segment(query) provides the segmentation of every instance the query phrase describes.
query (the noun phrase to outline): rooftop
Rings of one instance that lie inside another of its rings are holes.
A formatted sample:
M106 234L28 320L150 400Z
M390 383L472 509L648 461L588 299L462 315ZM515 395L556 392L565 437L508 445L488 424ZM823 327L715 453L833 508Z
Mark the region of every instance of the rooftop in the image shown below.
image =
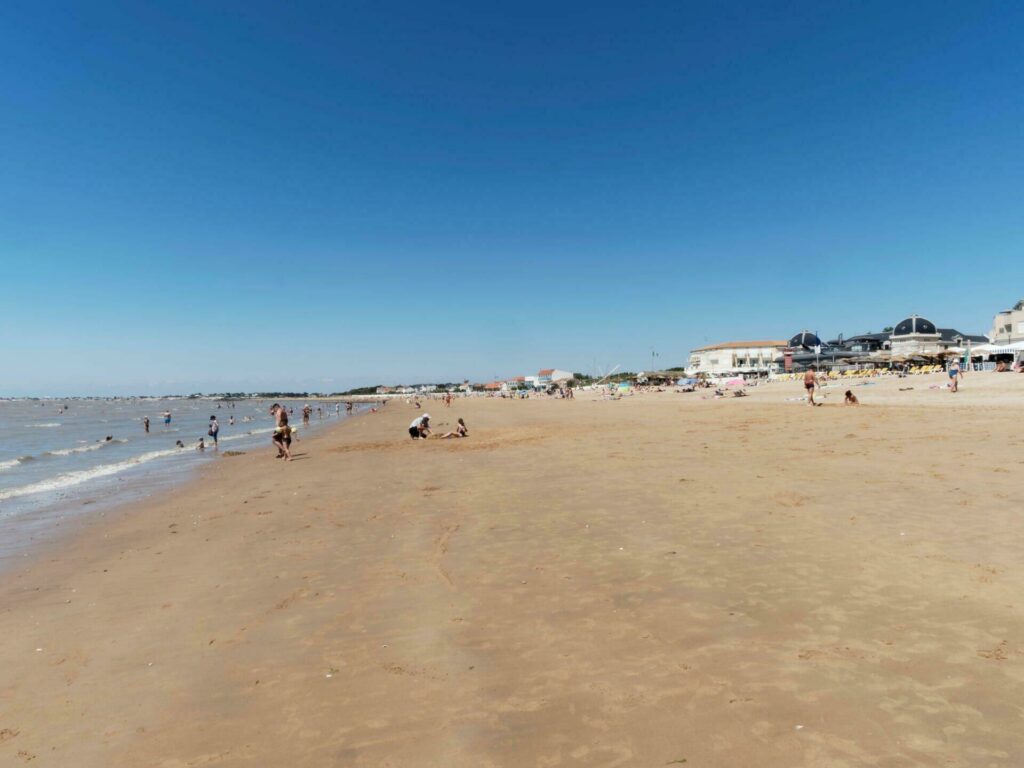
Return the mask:
M742 341L726 342L700 347L692 350L692 352L698 352L722 349L757 348L772 348L777 347L782 348L787 346L786 340L757 340L755 341Z
M989 340L987 336L962 333L955 329L941 328L937 329L942 341L952 341L959 337L964 341L969 341L973 343L988 343Z

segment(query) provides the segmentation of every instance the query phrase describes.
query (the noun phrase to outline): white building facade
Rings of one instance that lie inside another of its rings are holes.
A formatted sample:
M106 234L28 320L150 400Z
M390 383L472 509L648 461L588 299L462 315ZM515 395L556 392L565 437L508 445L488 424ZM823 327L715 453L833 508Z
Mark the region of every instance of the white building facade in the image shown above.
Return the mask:
M786 340L760 340L727 342L701 347L691 351L688 366L686 371L689 376L703 375L767 375L779 371L779 366L774 360L782 355L787 345Z
M536 388L545 388L549 385L564 382L571 380L574 376L572 372L556 369L542 369L534 376L528 376L524 377L525 383L529 386Z
M1024 298L1015 304L1012 309L1002 311L995 315L992 328L989 334L992 343L996 345L1006 345L1024 341Z

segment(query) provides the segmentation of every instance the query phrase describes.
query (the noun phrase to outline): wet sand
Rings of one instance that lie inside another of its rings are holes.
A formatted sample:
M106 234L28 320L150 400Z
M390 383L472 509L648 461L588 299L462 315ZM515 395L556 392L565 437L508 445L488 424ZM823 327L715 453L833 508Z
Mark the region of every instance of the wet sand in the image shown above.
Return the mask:
M846 766L1024 766L1024 435L1024 375L969 375L959 395L929 388L940 376L888 381L855 389L863 406L844 408L836 386L819 409L786 400L801 394L799 383L756 388L748 398L716 400L670 392L608 400L542 401L464 400L426 405L438 427L464 416L472 434L467 440L414 442L406 434L414 409L400 401L298 445L295 463L275 461L269 449L220 460L188 488L96 517L3 578L0 602L0 764L43 766Z

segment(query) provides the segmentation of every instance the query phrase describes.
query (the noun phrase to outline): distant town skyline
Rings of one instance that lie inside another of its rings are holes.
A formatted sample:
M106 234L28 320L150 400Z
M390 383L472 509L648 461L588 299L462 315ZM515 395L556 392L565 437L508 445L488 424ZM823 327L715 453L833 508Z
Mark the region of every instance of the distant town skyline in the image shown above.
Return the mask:
M409 381L493 380L553 366L589 373L619 365L631 370L684 365L695 346L741 339L786 338L805 328L827 338L879 330L915 313L967 333L989 333L993 316L1024 296L1023 65L1018 52L1024 5L897 3L610 7L579 3L491 8L472 3L339 6L263 3L151 7L99 2L69 7L17 1L2 11L0 88L6 118L0 124L0 255L6 287L0 320L0 396L156 394L225 391L330 391Z

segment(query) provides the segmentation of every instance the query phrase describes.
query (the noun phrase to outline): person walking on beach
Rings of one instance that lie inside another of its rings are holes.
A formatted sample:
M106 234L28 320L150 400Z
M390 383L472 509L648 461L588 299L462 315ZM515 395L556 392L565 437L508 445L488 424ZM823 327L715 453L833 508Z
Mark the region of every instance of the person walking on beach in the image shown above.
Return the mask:
M144 432L148 434L150 431L150 421L147 415L143 419Z
M171 418L172 418L170 410L165 410L162 415L163 415L163 420L165 428L169 426L171 422Z
M215 416L211 414L208 432L208 436L213 438L214 447L217 449L218 445L219 423Z
M963 378L963 375L961 370L959 361L954 359L948 370L948 374L950 381L950 388L951 392L955 393L959 391L958 388L959 380Z
M804 384L808 399L808 405L813 406L818 405L814 400L814 393L815 389L819 384L815 367L811 365L804 375Z
M293 460L290 453L291 435L291 429L288 423L288 415L285 409L276 403L270 407L270 413L275 419L275 429L272 437L272 441L279 451L275 458L285 458L286 462Z
M311 405L306 404L302 410L303 424L308 426L312 410Z

